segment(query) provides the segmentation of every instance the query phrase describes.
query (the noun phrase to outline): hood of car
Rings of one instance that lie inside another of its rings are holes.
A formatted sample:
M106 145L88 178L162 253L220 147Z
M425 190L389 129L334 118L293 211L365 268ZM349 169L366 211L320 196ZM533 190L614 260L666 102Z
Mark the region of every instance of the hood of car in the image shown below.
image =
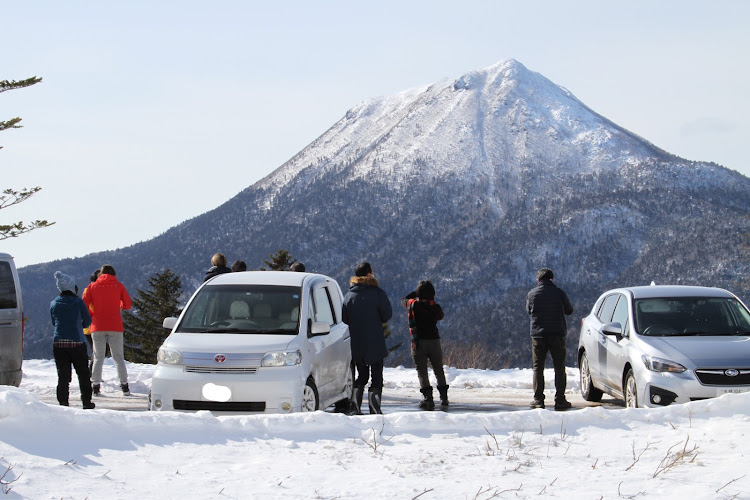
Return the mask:
M696 367L750 367L750 337L746 336L689 336L685 337L652 337L647 340L649 344L660 351L669 359L684 364L691 364ZM684 362L690 359L689 363Z
M263 353L272 351L289 349L292 344L296 344L297 335L242 334L227 334L185 333L181 332L171 334L164 344L165 347L182 351L220 353Z

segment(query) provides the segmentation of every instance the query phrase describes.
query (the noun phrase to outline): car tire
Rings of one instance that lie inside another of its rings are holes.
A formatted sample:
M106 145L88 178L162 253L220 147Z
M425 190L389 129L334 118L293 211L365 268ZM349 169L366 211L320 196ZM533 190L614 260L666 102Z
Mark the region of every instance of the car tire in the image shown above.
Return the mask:
M347 377L344 388L343 392L345 397L339 400L335 404L335 412L340 413L345 413L350 411L353 394L354 374L354 367L352 366L348 371Z
M311 375L307 380L303 390L301 410L303 412L311 412L319 409L319 394L315 383Z
M591 402L600 402L604 392L594 387L589 364L585 351L584 350L579 361L580 385L581 394L584 400Z
M625 406L629 408L637 408L639 405L637 393L637 385L635 377L632 369L629 369L625 377L624 392Z

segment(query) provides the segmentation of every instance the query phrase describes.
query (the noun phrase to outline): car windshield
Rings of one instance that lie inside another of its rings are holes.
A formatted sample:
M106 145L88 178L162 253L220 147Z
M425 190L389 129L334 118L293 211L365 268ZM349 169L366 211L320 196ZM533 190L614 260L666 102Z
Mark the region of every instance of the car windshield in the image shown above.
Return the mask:
M271 334L294 335L298 332L299 314L301 291L300 287L267 285L209 285L203 287L190 304L176 330L181 332L257 334Z
M672 298L658 298L636 299L634 303L634 310L636 330L639 334L649 336L701 336L750 335L750 314L743 304L734 298L714 297L676 297Z

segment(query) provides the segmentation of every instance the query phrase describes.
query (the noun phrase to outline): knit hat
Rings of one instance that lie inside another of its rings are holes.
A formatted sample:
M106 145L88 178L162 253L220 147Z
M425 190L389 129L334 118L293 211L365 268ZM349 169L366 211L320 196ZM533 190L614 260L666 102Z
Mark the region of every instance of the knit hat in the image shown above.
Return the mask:
M59 271L55 271L54 275L56 282L57 287L61 293L68 290L75 293L75 282L74 278L68 275L64 274Z

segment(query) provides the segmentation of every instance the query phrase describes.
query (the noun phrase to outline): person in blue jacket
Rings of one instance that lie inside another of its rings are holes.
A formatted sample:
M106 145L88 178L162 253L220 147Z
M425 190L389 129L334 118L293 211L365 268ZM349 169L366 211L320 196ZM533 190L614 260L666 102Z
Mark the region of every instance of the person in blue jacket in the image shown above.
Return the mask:
M392 317L392 307L386 294L380 287L369 262L364 262L355 267L355 276L350 279L350 289L344 298L342 313L343 322L349 326L351 342L352 360L357 370L357 378L354 383L353 403L356 404L355 413L360 415L364 390L371 373L372 380L368 393L368 401L371 414L382 414L381 407L384 359L388 354L383 325Z
M58 375L57 398L60 405L69 406L69 387L71 380L71 367L75 370L78 377L82 403L84 409L92 409L96 407L92 400L92 388L88 363L88 354L84 339L83 328L89 327L91 323L91 317L87 307L81 298L76 295L77 288L72 277L58 271L53 274L60 294L51 302L50 309L51 318L54 329L53 344L53 353Z

